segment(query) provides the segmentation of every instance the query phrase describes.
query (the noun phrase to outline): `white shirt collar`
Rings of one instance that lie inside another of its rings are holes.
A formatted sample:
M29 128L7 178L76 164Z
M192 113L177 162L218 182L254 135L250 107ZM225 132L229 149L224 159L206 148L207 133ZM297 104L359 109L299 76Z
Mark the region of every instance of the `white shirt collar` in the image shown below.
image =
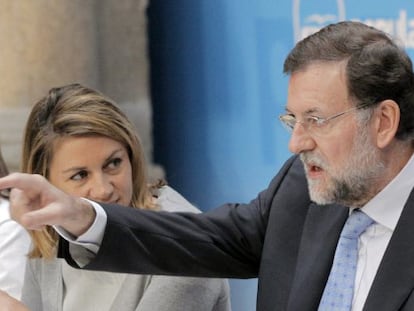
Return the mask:
M376 222L388 228L393 231L396 226L405 204L410 194L414 187L414 153L405 166L391 182L380 192L365 205L362 210Z

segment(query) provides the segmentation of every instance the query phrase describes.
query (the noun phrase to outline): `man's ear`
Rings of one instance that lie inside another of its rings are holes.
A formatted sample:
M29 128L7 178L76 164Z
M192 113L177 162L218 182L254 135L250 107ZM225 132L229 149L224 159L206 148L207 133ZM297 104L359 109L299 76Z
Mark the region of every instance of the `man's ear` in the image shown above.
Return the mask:
M395 101L391 100L383 100L376 109L374 116L375 116L376 143L378 148L384 148L388 146L395 137L397 132L400 120L400 110L398 105Z

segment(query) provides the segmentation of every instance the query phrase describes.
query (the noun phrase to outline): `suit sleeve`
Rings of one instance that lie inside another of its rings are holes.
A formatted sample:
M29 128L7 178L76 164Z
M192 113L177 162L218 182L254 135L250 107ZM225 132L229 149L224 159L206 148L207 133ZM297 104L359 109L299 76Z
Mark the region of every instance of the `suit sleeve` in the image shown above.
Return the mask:
M130 273L235 278L248 278L257 277L270 208L280 186L287 178L291 184L297 178L299 183L304 181L303 172L298 173L302 166L292 164L298 163L297 157L292 157L286 163L267 188L248 204L226 204L202 214L184 213L155 212L121 207L112 205L103 205L108 217L107 225L100 249L95 258L84 268L88 269ZM71 265L76 266L69 253L67 242L62 242L60 249L60 255L66 258Z

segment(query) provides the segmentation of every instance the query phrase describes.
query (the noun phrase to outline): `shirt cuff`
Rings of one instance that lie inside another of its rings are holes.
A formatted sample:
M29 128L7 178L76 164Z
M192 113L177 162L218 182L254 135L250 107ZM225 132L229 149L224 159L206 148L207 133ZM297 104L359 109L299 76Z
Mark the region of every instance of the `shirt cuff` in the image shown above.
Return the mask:
M96 213L96 217L93 223L85 233L81 235L77 238L61 227L59 226L53 226L60 236L69 242L73 244L79 245L91 251L96 254L98 253L104 234L107 221L107 215L102 206L97 203L87 199L82 198L90 203L93 207Z

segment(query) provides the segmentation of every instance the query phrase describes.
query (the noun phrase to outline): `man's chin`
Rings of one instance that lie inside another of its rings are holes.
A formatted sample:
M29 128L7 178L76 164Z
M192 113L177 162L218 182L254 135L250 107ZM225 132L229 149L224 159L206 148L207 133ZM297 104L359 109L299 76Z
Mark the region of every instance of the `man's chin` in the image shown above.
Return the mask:
M328 191L325 189L321 189L321 187L313 186L309 186L309 193L311 201L317 204L322 205L332 204L332 199L327 196Z
M320 196L313 196L311 195L310 197L311 201L319 205L326 205L332 203L330 202L324 198Z

